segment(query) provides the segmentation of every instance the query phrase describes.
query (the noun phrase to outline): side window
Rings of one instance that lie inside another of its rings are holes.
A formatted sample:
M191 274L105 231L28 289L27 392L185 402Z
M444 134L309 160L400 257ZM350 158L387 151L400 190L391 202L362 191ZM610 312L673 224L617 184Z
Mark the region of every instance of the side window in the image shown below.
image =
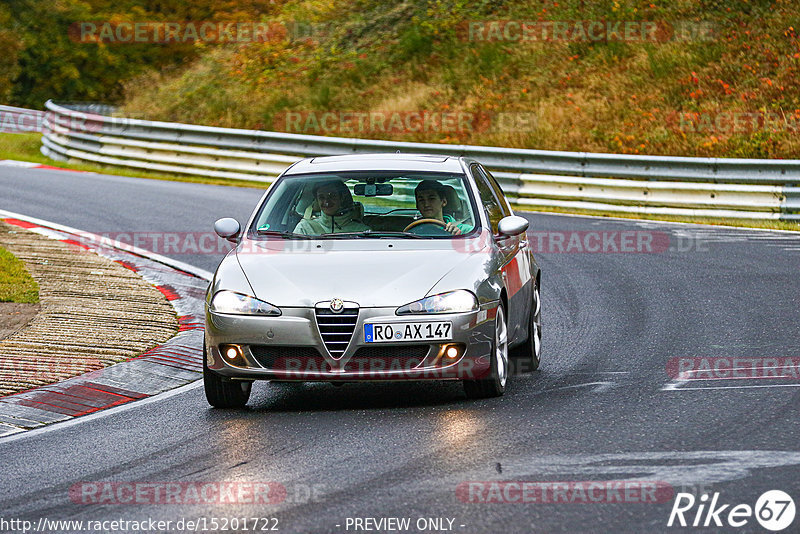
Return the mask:
M497 235L499 221L505 216L503 208L494 193L487 177L480 169L477 165L471 165L471 171L476 183L479 192L481 204L486 212L492 228L492 232Z
M490 184L500 202L500 204L503 209L505 216L513 215L513 211L512 211L503 191L499 184L491 173L487 170L481 166L479 166L481 173L487 176Z

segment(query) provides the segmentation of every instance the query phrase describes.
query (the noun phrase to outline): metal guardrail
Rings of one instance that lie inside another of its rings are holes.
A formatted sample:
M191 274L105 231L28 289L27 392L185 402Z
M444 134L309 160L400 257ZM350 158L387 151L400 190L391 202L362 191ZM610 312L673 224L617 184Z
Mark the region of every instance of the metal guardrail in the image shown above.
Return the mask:
M16 133L39 132L43 132L43 124L45 116L45 112L41 111L2 105L0 105L0 133Z
M565 152L464 145L433 144L318 136L204 126L113 117L80 111L48 101L42 152L55 159L72 159L148 170L269 182L300 157L360 153L397 152L469 156L482 162L497 176L510 198L519 205L527 207L550 207L624 213L642 213L727 218L800 220L800 160L774 160L625 155Z

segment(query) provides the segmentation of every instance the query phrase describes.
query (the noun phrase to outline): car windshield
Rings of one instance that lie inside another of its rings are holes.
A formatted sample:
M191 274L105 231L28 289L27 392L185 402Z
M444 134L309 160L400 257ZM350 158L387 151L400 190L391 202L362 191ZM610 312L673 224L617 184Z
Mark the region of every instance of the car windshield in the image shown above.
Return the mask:
M478 231L479 219L475 214L474 204L463 174L443 173L364 172L360 172L316 173L284 177L272 187L249 232L250 238L302 238L308 236L324 239L403 238L456 238Z

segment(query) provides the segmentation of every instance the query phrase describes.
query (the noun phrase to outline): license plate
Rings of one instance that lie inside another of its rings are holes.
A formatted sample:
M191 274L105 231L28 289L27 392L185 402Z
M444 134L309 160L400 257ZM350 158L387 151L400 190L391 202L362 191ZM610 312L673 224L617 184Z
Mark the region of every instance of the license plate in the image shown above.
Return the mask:
M390 323L364 324L364 339L365 343L415 341L434 341L447 340L451 339L452 326L452 322L427 322L423 323Z

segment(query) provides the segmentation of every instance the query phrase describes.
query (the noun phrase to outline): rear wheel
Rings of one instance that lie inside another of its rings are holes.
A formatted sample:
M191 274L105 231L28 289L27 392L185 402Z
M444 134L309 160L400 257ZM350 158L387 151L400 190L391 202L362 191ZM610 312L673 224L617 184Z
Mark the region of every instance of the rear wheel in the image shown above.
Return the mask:
M520 362L520 370L524 372L530 372L535 371L539 368L542 343L541 314L541 307L540 290L537 282L534 292L534 296L533 309L530 311L528 325L528 336L526 341L522 344L512 349L511 357Z
M498 306L495 322L495 333L491 355L489 376L483 379L464 381L464 389L467 397L472 399L498 397L504 393L508 376L508 368L507 323L506 323L504 307L502 303Z
M216 408L243 408L249 399L251 390L252 382L248 381L235 381L221 376L209 369L207 365L207 356L205 343L204 342L203 357L203 378L206 397L210 405Z

